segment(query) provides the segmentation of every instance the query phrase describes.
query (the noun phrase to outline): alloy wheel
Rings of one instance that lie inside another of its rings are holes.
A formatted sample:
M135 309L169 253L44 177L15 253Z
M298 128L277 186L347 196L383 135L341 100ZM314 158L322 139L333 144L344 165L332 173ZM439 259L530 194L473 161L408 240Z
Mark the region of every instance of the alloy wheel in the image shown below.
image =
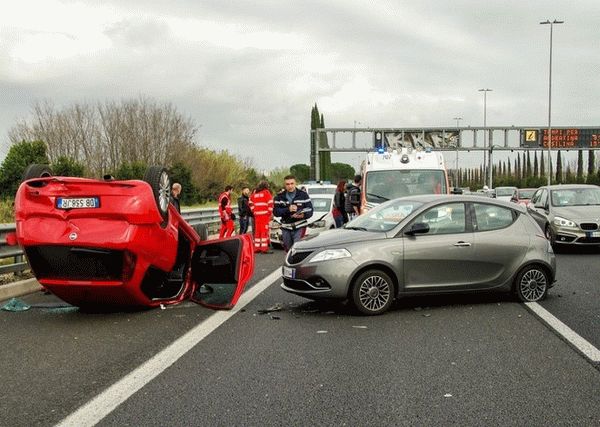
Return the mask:
M370 276L364 279L359 288L359 300L361 305L367 310L375 312L381 310L389 301L391 297L391 291L389 283L382 277L374 275L375 276Z
M159 198L160 208L161 212L165 212L168 210L168 206L170 199L170 182L169 175L164 171L160 174L159 187Z
M529 302L533 302L542 299L546 292L547 288L547 278L543 271L533 268L528 270L522 275L518 285L521 296L522 294L522 299Z

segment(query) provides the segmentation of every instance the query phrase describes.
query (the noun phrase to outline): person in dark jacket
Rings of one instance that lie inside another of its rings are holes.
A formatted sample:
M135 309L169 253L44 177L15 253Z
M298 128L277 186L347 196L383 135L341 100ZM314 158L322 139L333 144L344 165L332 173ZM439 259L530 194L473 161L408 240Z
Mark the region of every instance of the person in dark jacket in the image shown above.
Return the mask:
M274 201L274 216L281 218L281 228L284 248L287 253L295 242L300 240L304 235L308 224L307 219L311 217L313 213L313 208L311 200L306 192L296 188L296 178L292 175L287 175L284 179L285 190L277 194Z
M350 219L352 219L360 214L361 196L361 188L360 188L362 179L361 175L355 175L354 182L349 184L346 192L345 209Z
M180 204L180 200L181 188L182 190L181 184L177 183L173 183L171 192L170 201L174 206L179 213L181 213Z
M241 196L237 199L238 205L239 227L239 234L243 234L248 231L248 227L252 217L252 213L249 204L249 199L250 191L249 187L243 187Z
M336 228L340 228L344 224L348 222L348 219L345 208L345 200L346 180L340 180L337 185L336 190L334 197L334 209L333 214L336 225Z

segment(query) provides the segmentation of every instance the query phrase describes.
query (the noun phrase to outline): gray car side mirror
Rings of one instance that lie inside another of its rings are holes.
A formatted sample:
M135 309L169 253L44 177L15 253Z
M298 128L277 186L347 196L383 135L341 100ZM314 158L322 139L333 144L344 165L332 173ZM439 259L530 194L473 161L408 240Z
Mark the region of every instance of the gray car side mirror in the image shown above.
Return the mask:
M430 228L428 224L424 223L414 223L404 234L408 235L423 234L424 234L430 231Z

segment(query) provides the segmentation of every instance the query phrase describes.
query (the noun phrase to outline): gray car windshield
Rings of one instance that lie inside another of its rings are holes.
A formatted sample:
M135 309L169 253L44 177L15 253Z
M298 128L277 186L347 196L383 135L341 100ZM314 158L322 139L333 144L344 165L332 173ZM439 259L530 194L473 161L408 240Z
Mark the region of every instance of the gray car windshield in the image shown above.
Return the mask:
M402 199L396 199L383 204L363 214L346 224L344 228L358 230L371 231L386 232L394 228L403 220L415 210L424 204L420 202Z
M525 190L521 189L519 190L518 191L518 195L519 199L531 199L536 190L537 189L529 189Z
M497 188L496 191L496 195L497 197L502 196L511 196L514 194L515 188L511 188Z
M551 201L552 205L557 207L568 206L577 206L600 205L600 188L575 188L571 189L563 189L551 191Z

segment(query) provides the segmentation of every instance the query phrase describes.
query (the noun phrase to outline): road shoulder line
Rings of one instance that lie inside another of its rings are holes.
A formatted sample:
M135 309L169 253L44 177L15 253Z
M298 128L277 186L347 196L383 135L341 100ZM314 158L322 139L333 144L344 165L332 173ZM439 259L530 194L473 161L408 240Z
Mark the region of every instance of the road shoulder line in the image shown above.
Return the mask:
M523 303L529 309L558 334L583 354L587 358L594 363L600 363L600 350L595 347L590 343L536 302Z
M201 323L173 342L161 351L95 397L58 423L57 426L94 426L126 400L173 364L222 324L232 317L278 279L281 275L281 270L278 268L254 286L243 293L235 307L228 311L217 311Z

